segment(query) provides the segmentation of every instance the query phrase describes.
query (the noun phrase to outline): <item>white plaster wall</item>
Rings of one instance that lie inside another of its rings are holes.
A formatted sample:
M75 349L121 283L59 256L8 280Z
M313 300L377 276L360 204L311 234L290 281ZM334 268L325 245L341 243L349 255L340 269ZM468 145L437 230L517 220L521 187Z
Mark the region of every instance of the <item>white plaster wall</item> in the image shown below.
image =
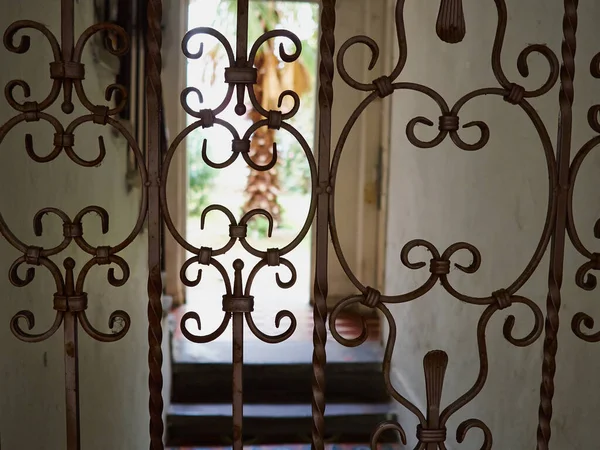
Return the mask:
M35 164L25 154L24 133L32 132L38 153L47 154L52 140L50 125L26 124L15 128L0 147L0 210L16 234L27 243L47 246L59 241L63 233L56 217L44 219L44 238L35 238L32 228L32 218L36 211L47 206L61 207L72 217L86 205L103 206L110 214L110 233L101 236L99 222L91 216L84 221L85 237L95 245L114 245L126 237L135 223L139 202L139 189L127 194L125 179L126 157L124 141L96 125L82 126L76 134L76 151L88 158L97 155L97 137L100 132L106 139L107 157L99 168L87 169L75 165L64 154L50 164ZM124 308L132 317L133 323L128 335L118 343L100 344L80 332L80 361L82 449L140 449L148 447L147 386L146 352L146 243L144 234L121 254L130 264L131 278L125 286L117 289L109 285L106 279L106 268L93 268L84 287L89 294L88 314L93 324L102 331L108 331L107 322L111 311ZM53 450L65 448L64 372L61 331L45 343L25 344L15 339L9 329L9 320L18 310L29 309L36 315L36 332L47 329L52 322L54 312L52 308L53 281L44 269L37 269L35 280L26 288L18 289L9 284L7 275L11 262L20 255L2 239L0 243L0 291L2 295L0 311L0 440L2 449ZM39 100L49 92L50 84L48 65L50 61L49 45L36 32L32 32L32 49L24 56L15 55L1 49L0 86L15 78L25 80L32 86L32 99ZM14 2L3 0L0 25L3 30L14 20L25 18L42 22L60 37L59 0ZM85 56L86 70L85 90L94 102L102 104L104 88L112 82L107 73L95 67L89 52ZM82 1L77 4L76 24L78 36L91 21L91 2ZM15 114L2 100L0 110L0 122L4 122ZM87 259L79 252L72 252L80 268ZM69 120L56 107L51 110L67 124ZM75 114L84 114L80 108Z
M473 295L487 295L512 283L528 263L541 234L548 200L548 178L542 147L534 129L524 113L496 97L479 98L463 108L461 123L483 119L492 130L488 146L474 153L458 150L449 139L433 150L416 149L406 140L405 127L410 119L422 114L437 123L440 109L424 95L399 91L393 98L386 281L386 294L405 293L423 283L429 269L411 271L400 264L400 251L407 242L418 237L431 241L441 252L454 242L467 241L480 249L484 260L478 273L469 276L454 269L449 278L460 291ZM486 422L494 434L494 448L517 450L535 447L541 369L542 339L524 350L512 346L502 338L502 324L509 314L517 315L516 335L523 336L531 330L532 316L526 308L518 305L507 311L496 313L487 330L490 371L485 388L475 400L453 417L448 426L448 449L480 449L481 433L473 430L461 446L454 439L457 424L474 416ZM422 358L428 350L443 349L450 355L442 406L452 402L469 389L477 377L479 364L476 343L476 324L484 308L460 303L438 285L425 297L408 304L390 306L399 328L394 357L393 377L396 387L423 410L425 402ZM438 90L451 106L459 97L476 88L497 86L489 65L497 18L493 1L464 0L468 36L462 43L452 46L439 41L434 31L439 2L406 1L409 58L400 80L418 82ZM600 404L600 347L580 342L570 331L570 320L581 309L600 319L598 292L586 293L574 285L575 270L585 261L568 245L566 260L552 440L553 449L598 449L594 436ZM530 88L540 87L548 73L547 63L539 55L530 57L530 78L523 80L515 69L518 53L529 43L546 43L559 54L563 2L556 0L508 0L509 22L502 64L509 79ZM574 135L575 151L592 136L585 117L589 106L600 101L600 83L589 75L589 61L600 49L595 19L600 15L600 6L593 1L580 3ZM600 248L592 234L593 225L600 216L600 193L597 174L600 167L600 149L591 154L580 174L575 193L575 217L583 241L592 249ZM545 309L548 272L548 256L521 292ZM554 142L557 134L558 90L532 102L544 121ZM415 420L407 412L400 412L401 422L414 443ZM420 127L417 132L422 139L435 136L436 128ZM459 132L465 141L474 142L479 137L476 131L467 130ZM411 259L430 260L427 253L416 250ZM470 263L469 254L455 256L455 262Z
M339 224L337 230L344 255L353 273L367 285L377 286L377 265L380 259L377 246L378 239L377 226L380 212L377 202L377 167L381 142L381 125L382 101L376 100L365 111L351 132L344 148L344 156L340 163L336 180L335 212ZM337 49L352 36L365 34L380 42L384 41L384 0L344 0L336 4L337 23L335 36ZM344 82L336 71L334 79L334 102L332 110L332 154L338 139L348 119L349 113L366 97L365 93L352 89ZM334 248L330 245L329 282L328 304L334 305L343 298L354 294L358 291L345 274L335 255ZM367 69L372 55L366 46L355 46L346 53L345 68L357 78L365 77L369 82L383 74L383 65L379 64L372 72Z

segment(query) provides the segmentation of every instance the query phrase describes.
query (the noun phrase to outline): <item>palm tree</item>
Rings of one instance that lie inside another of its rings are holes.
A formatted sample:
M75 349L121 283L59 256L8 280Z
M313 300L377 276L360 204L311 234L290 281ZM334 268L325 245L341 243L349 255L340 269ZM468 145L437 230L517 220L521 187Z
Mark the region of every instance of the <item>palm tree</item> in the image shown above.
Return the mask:
M258 71L257 83L254 87L256 98L260 105L268 111L278 109L278 100L281 93L286 90L291 90L302 96L310 90L311 86L310 74L301 58L292 63L282 64L275 52L275 44L272 39L263 45L256 58L255 65ZM281 210L278 200L280 188L277 165L268 171L258 171L251 169L248 177L246 191L247 199L243 208L245 212L258 208L264 209L270 212L277 225L281 218ZM252 135L250 150L250 156L257 164L267 164L273 158L273 145L275 141L276 131L262 126ZM262 33L277 28L281 15L274 1L255 3L258 20L262 28ZM252 107L247 114L250 120L255 123L265 118ZM283 108L292 106L284 102Z
M271 39L262 45L255 59L255 66L258 72L258 78L254 90L258 102L265 110L277 110L279 95L286 90L293 90L300 96L310 91L312 83L311 74L316 68L316 61L311 52L304 52L296 62L283 64L276 51L275 41ZM283 168L281 164L286 152L279 152L277 165L267 172L250 170L245 191L246 199L242 207L245 212L259 207L270 212L277 224L281 219L281 208L277 197L281 189L277 171ZM249 26L249 43L253 42L264 32L281 27L281 18L287 15L295 15L299 9L296 4L271 0L260 0L251 3ZM271 161L274 143L276 139L276 131L262 127L254 133L251 139L250 156L255 163L263 165ZM203 79L212 85L217 81L217 67L224 57L222 46L217 45L204 55L210 63L204 66ZM218 14L219 28L227 28L231 34L235 29L237 2L230 0L221 0ZM245 116L254 123L265 118L253 108L249 108ZM284 111L292 107L287 96L282 107ZM296 161L289 160L287 166L296 166ZM207 187L198 183L198 188ZM204 176L204 172L199 173L200 178ZM196 193L197 198L203 197Z

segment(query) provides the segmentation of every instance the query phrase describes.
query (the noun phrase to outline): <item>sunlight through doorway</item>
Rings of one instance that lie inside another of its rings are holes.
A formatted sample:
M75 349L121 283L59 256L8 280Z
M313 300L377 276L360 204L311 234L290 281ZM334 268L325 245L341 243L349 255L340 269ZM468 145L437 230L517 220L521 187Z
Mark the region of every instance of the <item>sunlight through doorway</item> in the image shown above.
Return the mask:
M229 217L213 205L224 205L238 220L250 210L265 209L274 219L272 233L269 237L269 222L263 215L257 215L248 222L248 243L262 251L272 248L283 248L294 240L306 222L311 200L311 184L309 164L300 144L286 131L261 128L252 135L250 154L253 161L263 166L271 160L275 142L277 150L277 164L272 170L262 172L253 170L240 157L228 167L221 169L211 167L202 156L203 145L208 160L218 164L226 161L231 155L231 132L222 126L195 130L187 139L188 169L188 199L187 240L199 248L208 245L216 249L226 245L229 240ZM250 3L249 42L253 42L266 31L284 28L296 34L303 44L300 58L294 63L283 63L278 52L281 44L289 54L296 50L290 39L278 38L263 43L255 64L259 73L255 94L266 110L278 110L278 98L283 91L292 90L300 96L301 106L298 114L289 121L307 141L309 146L314 147L316 104L316 73L319 6L316 2L258 1ZM297 279L293 287L283 290L274 282L277 273L284 282L290 278L290 271L284 267L266 268L259 273L253 285L252 292L256 299L256 318L265 332L275 331L274 318L280 310L287 309L296 315L300 326L307 314L310 297L311 265L311 233L287 257L297 270ZM203 43L202 57L187 60L187 86L197 88L202 95L189 94L188 101L193 110L218 107L227 94L227 86L223 81L223 73L229 63L224 46L212 37L202 36L190 42L190 51L198 50ZM204 268L199 286L188 289L187 297L188 308L197 311L203 319L202 327L205 332L214 328L222 319L221 298L225 292L222 278L218 271L211 267ZM228 0L196 0L189 3L188 28L209 27L220 30L230 42L235 42L235 2ZM246 100L247 113L239 117L234 110L235 100L219 117L228 122L242 135L261 117ZM234 259L242 259L246 263L245 278L258 259L247 252L239 243L218 259L230 271ZM280 110L287 111L294 105L290 97L285 97ZM188 115L188 124L196 120Z

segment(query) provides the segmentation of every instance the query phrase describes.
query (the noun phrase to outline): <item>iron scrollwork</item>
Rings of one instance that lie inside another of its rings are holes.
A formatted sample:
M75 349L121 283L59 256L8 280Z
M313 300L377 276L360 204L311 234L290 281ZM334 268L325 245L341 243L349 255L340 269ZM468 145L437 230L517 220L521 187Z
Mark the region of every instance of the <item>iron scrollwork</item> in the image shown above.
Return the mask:
M279 329L284 319L288 319L289 327L277 335L268 335L259 329L253 317L255 299L252 293L253 283L258 273L266 267L285 267L289 272L288 279L276 273L275 283L282 289L292 288L296 281L296 268L286 256L299 245L309 231L316 212L317 165L310 147L300 132L288 122L300 109L300 98L294 91L285 91L280 94L278 105L281 109L285 97L290 97L294 104L288 111L264 109L255 95L254 86L257 81L257 69L253 66L261 45L274 38L285 38L294 45L294 51L288 54L282 43L279 48L279 58L285 63L295 62L301 55L302 45L297 36L286 30L267 31L248 49L248 0L240 0L238 4L238 33L235 52L229 41L217 30L207 27L194 28L186 33L182 41L182 52L188 59L200 59L204 52L204 43L195 51L190 48L192 39L198 36L209 36L217 40L225 49L229 65L224 74L228 88L224 98L216 108L194 110L188 101L190 95L194 95L202 104L204 95L195 87L186 87L180 94L181 108L195 120L177 135L170 146L163 161L160 194L162 217L167 228L178 244L193 255L180 268L180 281L189 288L201 285L203 269L210 267L217 269L223 280L223 319L217 329L207 334L197 335L188 329L188 322L192 321L202 330L201 319L197 312L189 311L181 318L181 330L185 337L195 343L207 343L219 338L233 321L233 449L242 448L242 416L243 392L242 379L244 322L252 333L260 340L273 344L283 342L295 332L297 320L289 310L280 311L275 318L275 326ZM238 220L230 209L216 203L204 209L201 215L201 227L204 228L207 214L220 212L229 220L229 241L220 248L206 246L196 247L186 240L176 228L170 215L166 189L172 159L186 137L196 130L221 126L231 134L231 153L223 156L223 161L214 161L208 155L208 140L203 141L201 154L204 163L213 169L225 170L241 157L250 168L257 171L268 171L274 167L278 160L277 143L273 144L271 161L261 164L253 161L250 155L250 139L260 127L286 131L301 145L309 166L313 193L306 220L295 238L282 248L257 249L247 241L248 223L252 220L267 220L269 228L268 237L272 234L274 223L272 215L264 209L255 209L246 213ZM246 98L263 118L250 126L243 134L221 116L227 107L235 101L234 112L240 116L246 113ZM245 281L243 276L244 262L238 258L233 264L233 277L219 261L219 257L227 253L238 243L251 255L260 259L251 269ZM193 265L198 267L195 277L187 275Z
M98 217L102 233L107 234L109 230L109 214L104 208L95 205L84 208L72 218L63 210L53 207L43 208L33 216L33 228L36 236L43 236L45 216L54 216L62 222L63 237L61 242L49 249L26 244L10 229L0 213L0 233L21 254L9 268L9 279L15 287L25 287L34 281L36 269L44 267L52 275L55 285L53 304L56 314L54 322L48 330L34 333L35 317L31 311L18 311L9 324L15 337L25 342L39 342L47 340L62 327L65 331L65 352L67 404L67 449L74 450L80 447L78 356L79 352L77 334L78 326L93 339L103 342L113 342L122 339L127 333L131 324L130 316L123 310L114 311L107 320L111 333L102 332L93 325L87 316L88 298L85 288L86 277L97 266L109 266L106 279L111 286L121 287L129 280L130 266L119 254L134 241L142 229L146 215L148 202L147 192L143 189L137 220L128 236L122 241L110 246L95 246L84 237L83 219L90 214ZM81 125L88 123L112 128L126 140L138 163L138 175L144 185L149 180L142 152L135 139L116 118L126 105L127 91L123 86L112 84L105 89L106 104L94 104L88 97L84 88L85 66L81 61L86 45L94 35L110 31L117 39L106 43L108 51L119 58L129 51L129 36L122 28L108 23L95 24L86 29L75 43L74 36L74 2L63 1L61 13L63 19L62 40L60 44L52 32L41 23L23 20L11 24L4 33L4 47L14 54L26 54L30 48L32 40L28 32L40 32L50 45L53 60L49 63L52 86L47 96L40 101L30 99L31 91L29 84L23 80L11 80L5 87L6 102L18 113L0 128L0 144L19 123L46 122L52 126L55 133L49 152L40 154L30 133L25 135L25 151L34 163L49 163L63 153L75 164L88 168L97 166L104 160L107 151L102 136L98 136L98 156L92 159L84 159L75 151L76 133ZM76 111L73 100L77 98L87 113L73 119L66 127L46 110L59 101L62 92L61 110L68 116ZM90 257L76 274L76 261L70 257L63 258L62 268L54 261L73 243ZM110 106L117 92L121 100L118 104ZM18 101L17 87L26 99ZM19 274L22 266L27 266L24 275Z
M600 253L589 250L582 241L576 229L573 207L574 192L579 170L587 157L600 143L600 134L592 138L579 149L571 163L568 190L568 204L567 229L571 242L575 248L587 261L579 267L576 273L576 283L582 290L593 291L597 286L597 276L590 272L600 270ZM583 340L591 343L600 342L600 331L591 333L583 329L593 330L596 321L591 316L583 312L578 312L572 319L571 325L574 334ZM588 124L595 133L600 133L600 105L593 105L588 112ZM590 64L590 73L595 79L600 79L600 53L595 55ZM600 219L595 223L593 234L596 239L600 239Z
M303 240L316 216L316 244L313 380L313 448L323 450L324 437L328 240L330 233L336 256L358 293L339 302L328 319L332 336L344 346L360 346L367 338L366 324L359 336L350 340L339 333L335 322L343 310L357 302L380 311L390 327L382 363L384 380L390 396L418 419L416 450L445 450L448 420L480 394L488 377L487 325L497 312L521 303L530 310L535 320L529 334L514 336L515 315L510 315L503 326L503 337L515 347L531 346L545 332L537 449L549 449L565 242L567 237L586 260L576 273L576 284L585 291L596 289L600 255L584 246L575 225L573 206L574 189L581 165L600 142L600 136L593 137L570 159L578 0L565 0L561 60L546 45L530 44L516 58L519 75L529 76L528 57L537 53L549 63L548 76L541 86L531 91L506 76L501 59L508 19L506 0L494 0L498 19L490 63L498 85L469 92L452 105L433 89L417 83L399 81L408 57L404 12L405 0L396 1L395 18L399 57L390 74L366 83L354 79L345 68L346 52L358 43L371 49L370 70L376 66L380 51L377 43L369 36L356 36L341 44L335 63L335 0L323 0L321 14L319 110L319 151L317 159L301 134L288 121L300 110L300 97L290 90L280 93L278 110L265 110L254 93L257 74L254 62L261 45L274 38L287 38L295 48L291 54L281 45L278 56L285 64L297 60L302 52L300 39L285 29L267 32L248 48L248 0L238 0L238 37L234 47L219 31L204 27L189 31L182 40L182 51L188 59L202 58L204 47L190 51L190 40L196 36L212 36L224 46L230 66L224 71L228 90L217 108L194 110L187 100L192 94L203 100L201 91L191 86L181 91L181 106L195 121L179 133L162 158L161 153L161 92L162 0L148 0L147 65L148 142L145 150L116 118L126 106L128 91L116 83L105 87L106 104L95 105L84 90L85 67L80 60L92 36L109 32L118 39L107 44L109 53L122 58L129 50L130 38L122 28L108 23L91 25L74 41L74 0L62 0L62 42L42 23L21 20L10 25L4 35L4 46L12 53L25 54L33 42L26 30L42 34L50 45L51 91L39 101L31 100L31 88L25 80L12 80L5 87L6 101L17 114L0 127L0 143L20 123L46 122L55 132L48 152L41 152L31 133L24 136L25 152L34 163L49 163L64 153L76 166L95 167L105 159L107 149L100 135L97 156L87 160L75 151L75 135L80 126L87 124L111 127L125 139L136 158L142 192L137 222L125 240L110 246L95 246L84 237L83 218L96 214L103 234L109 231L109 213L99 205L88 206L73 216L55 207L43 208L32 217L35 235L42 236L46 215L62 221L63 239L50 249L27 244L17 237L0 214L0 233L20 253L9 269L9 281L18 288L31 284L39 268L47 268L55 283L53 302L56 318L48 330L36 332L33 311L18 311L9 323L14 336L25 342L44 342L62 327L65 332L67 427L67 449L80 449L78 354L77 334L79 327L96 341L111 342L124 338L132 322L125 310L114 311L108 319L109 334L96 329L87 316L86 276L97 266L107 267L107 283L118 288L129 280L130 268L120 253L138 237L147 218L149 246L148 311L150 418L151 449L163 449L162 352L160 252L162 221L177 243L194 255L180 267L181 282L191 288L202 283L202 271L211 266L224 278L223 319L215 331L197 336L186 325L192 320L201 329L201 317L191 310L182 317L181 332L195 344L216 340L233 321L233 448L242 449L243 393L242 379L244 323L261 340L270 343L284 342L296 331L296 317L285 309L274 317L277 329L286 318L290 325L278 335L268 336L254 323L252 286L258 273L266 267L284 267L289 276L276 275L275 282L284 290L296 283L296 269L286 256ZM418 137L418 127L435 127L433 119L421 116L411 119L405 127L409 142L419 149L431 149L449 138L461 151L479 151L487 145L492 132L486 123L477 119L461 125L460 115L466 103L483 96L499 97L524 113L532 123L542 144L549 180L548 203L545 223L532 257L515 281L479 298L458 291L449 277L452 268L475 276L484 258L473 244L459 241L442 252L431 242L417 238L405 244L399 257L403 266L411 270L429 269L429 276L421 286L409 292L387 295L359 281L347 262L339 239L335 211L336 179L347 138L364 110L377 99L390 96L399 91L415 91L433 100L440 107L436 137L428 141ZM220 248L193 246L178 232L170 216L166 190L171 161L186 137L196 129L219 126L231 132L231 150L218 162L208 157L208 142L203 142L202 155L205 165L224 171L240 157L255 171L268 171L276 165L279 152L274 144L271 161L260 164L250 158L250 137L261 127L289 132L302 146L311 172L312 197L306 220L298 235L283 248L257 249L246 240L250 220L267 220L272 232L273 218L267 210L255 209L238 218L223 205L213 205L202 211L202 228L208 214L223 213L229 220L229 241ZM398 329L388 305L416 301L439 283L447 294L461 302L483 308L476 330L480 369L476 380L464 394L442 409L441 398L449 357L443 350L433 350L423 357L427 405L423 412L392 385L390 373ZM336 68L343 82L367 95L350 116L334 147L331 141L331 115L334 93L332 84ZM447 44L461 43L467 32L462 0L441 0L435 32ZM548 94L560 79L560 138L554 147L547 128L529 100ZM550 272L546 312L520 293L549 252ZM220 116L233 101L236 114L245 114L247 98L262 118L242 133ZM259 260L243 278L244 262L235 260L232 275L218 260L237 243ZM454 432L460 444L474 428L483 434L482 450L492 449L493 431L481 420L474 418L463 421ZM600 342L600 332L588 333L595 325L592 317L580 311L572 318L572 331L587 342ZM386 420L373 431L371 446L375 449L383 432L394 430L406 444L406 433L400 423ZM86 112L65 125L47 110L58 101L65 116L74 114L77 99ZM75 259L61 256L73 243L89 257L77 274ZM591 129L600 135L600 104L589 109L588 120ZM478 128L479 139L467 143L460 135L461 128ZM415 261L411 253L420 246L431 254L430 261ZM452 262L458 252L468 253L473 260L468 266ZM600 79L600 53L591 60L591 75ZM293 106L285 112L280 109L286 96L293 100ZM594 226L594 236L600 239L600 219ZM198 268L195 277L187 275L193 266Z
M342 310L355 303L378 309L387 320L389 328L383 362L383 374L389 394L401 405L418 419L416 450L444 449L447 436L446 424L454 414L474 399L484 387L488 373L488 359L485 335L488 323L497 311L519 304L526 306L534 315L534 324L528 335L519 338L512 334L516 318L511 314L504 324L503 335L513 346L526 347L538 340L544 330L544 314L538 305L518 293L538 268L552 241L559 243L552 248L553 260L562 260L559 216L563 215L564 192L559 189L565 172L563 165L566 142L560 142L556 151L545 125L529 100L547 94L556 84L561 74L561 112L570 113L569 66L573 35L570 31L571 21L565 20L565 39L570 42L563 46L564 63L561 70L556 54L545 45L531 44L518 55L517 69L524 78L529 75L528 57L535 52L545 58L549 66L549 73L543 85L534 90L528 90L505 75L501 58L508 18L505 0L495 0L498 19L492 54L492 69L499 86L479 89L465 95L450 107L444 98L434 90L421 84L397 81L407 61L408 55L404 13L405 0L397 0L395 16L399 58L392 72L369 83L355 80L345 68L345 54L355 44L367 45L372 55L369 69L375 68L379 54L379 46L369 36L354 36L342 44L337 55L337 69L341 78L348 86L366 93L366 97L349 117L335 147L330 174L332 192L329 207L329 227L336 255L346 274L360 293L342 300L335 308L329 318L330 330L337 341L346 346L359 346L368 338L366 323L360 336L348 340L336 330L336 320ZM440 109L437 136L429 141L419 139L416 131L417 125L434 126L434 120L420 116L410 120L406 127L406 134L410 143L420 149L434 148L449 137L458 148L465 151L478 151L487 145L491 132L487 123L478 120L467 122L462 128L478 127L481 137L474 143L465 142L460 135L460 114L463 107L472 100L484 96L496 96L524 112L533 125L542 144L549 177L548 203L545 223L537 246L528 264L510 286L501 288L484 297L469 296L454 288L449 278L452 266L466 274L475 274L483 261L478 249L470 243L456 243L442 253L430 242L418 239L408 242L402 250L400 258L403 265L414 271L428 266L426 261L413 262L409 256L415 247L424 247L431 255L428 279L419 287L410 292L394 295L384 295L376 289L362 284L347 263L338 235L335 210L335 183L346 140L363 111L374 101L404 90L415 91L432 99ZM387 305L415 301L431 290L438 282L449 295L464 303L486 307L479 320L476 332L480 364L478 377L470 389L444 409L440 409L441 394L448 358L445 352L438 350L428 353L423 360L426 381L427 411L422 411L393 387L390 377L391 363L396 337L396 322ZM550 437L547 426L551 417L551 401L553 393L553 354L555 325L551 309L557 306L554 298L549 302L544 351L545 356L538 436L538 449L547 448ZM441 0L436 32L440 39L451 44L459 43L466 35L466 24L461 0ZM482 449L491 449L493 440L490 428L478 418L461 422L456 431L456 438L460 444L474 427L482 431L484 438ZM373 433L372 448L376 450L381 432L394 429L406 445L406 435L400 423L384 422ZM452 256L459 251L469 252L473 262L467 266L452 263ZM562 267L554 264L550 270L562 272ZM567 8L567 15L572 14L572 9Z

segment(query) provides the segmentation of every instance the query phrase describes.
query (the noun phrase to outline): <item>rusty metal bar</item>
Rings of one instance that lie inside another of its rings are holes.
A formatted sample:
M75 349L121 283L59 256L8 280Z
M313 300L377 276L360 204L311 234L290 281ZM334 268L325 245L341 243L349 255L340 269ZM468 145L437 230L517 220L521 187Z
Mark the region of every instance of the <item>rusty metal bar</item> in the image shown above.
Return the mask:
M64 317L64 335L65 369L66 414L67 446L67 450L80 450L81 446L80 431L79 383L79 364L78 333L77 329L78 325L78 321L76 315L71 312L67 312Z
M233 312L233 341L232 345L233 353L232 357L233 367L233 402L232 406L233 416L233 450L242 450L243 446L243 371L244 349L244 317L242 312Z
M74 42L74 35L75 31L74 26L74 0L61 0L61 38L62 60L64 62L70 62L73 60ZM73 113L74 106L71 100L73 86L73 82L69 79L65 79L63 82L64 96L64 101L62 105L62 111L68 114Z
M235 59L230 70L241 73L247 69L252 68L252 62L248 65L248 38L249 16L249 0L237 0L237 21L236 44L236 50ZM251 89L250 84L239 83L235 84L237 102L235 110L238 115L243 115L247 109L245 105L245 89ZM227 71L226 78L227 80Z
M327 316L328 275L329 218L330 198L333 187L330 182L331 132L331 119L333 103L333 85L334 69L336 4L335 0L325 0L322 5L321 20L319 83L319 125L318 156L318 173L316 235L316 248L313 317L313 343L312 412L313 423L312 430L312 449L317 450L324 450L325 422L324 415L326 406L325 393L326 385L325 368L327 360L325 348L327 339L327 331L326 326Z
M148 335L149 351L148 356L149 372L150 450L164 450L163 399L162 395L163 383L162 367L163 363L162 344L163 335L162 328L163 309L162 304L161 249L160 175L161 160L162 100L162 85L161 81L162 61L161 51L162 41L162 0L148 0L148 17L146 61L148 134L147 145L148 182L146 187L148 191L148 266L149 270L148 287Z
M81 446L80 425L79 375L78 321L75 313L68 311L64 315L64 351L65 373L66 417L67 450L80 450ZM74 0L61 0L61 38L62 62L69 62L73 61L74 41ZM73 86L72 80L63 79L64 101L62 106L63 112L68 113L72 112L74 107L70 99ZM73 267L66 267L67 271L65 282L65 294L67 298L74 295Z
M61 0L61 45L63 60L71 62L74 48L74 0Z
M557 154L558 177L557 214L550 252L549 289L547 300L547 313L545 325L545 336L543 349L542 380L540 391L539 422L537 432L537 450L549 450L552 431L551 422L553 413L554 381L556 370L556 357L558 349L559 314L561 306L561 289L563 281L565 246L567 231L567 220L569 213L569 192L573 118L575 59L577 46L578 0L564 0L563 39L561 48L562 60L560 71L560 84L559 99L560 115L559 120Z
M80 418L79 395L78 339L78 334L77 329L78 323L76 315L68 311L64 317L64 341L65 363L65 381L66 403L67 450L80 450L81 446L80 441Z
M238 67L244 66L248 58L248 38L249 16L249 0L238 0L237 9L237 21L236 44L236 60Z
M243 371L244 349L244 312L251 312L253 308L253 301L252 297L244 296L242 275L242 271L244 264L243 260L238 259L233 263L234 273L234 283L232 295L225 295L223 298L223 309L227 315L233 315L232 346L232 364L233 368L232 379L232 395L233 401L232 406L233 428L233 450L242 450L243 446Z
M75 312L73 312L69 306L69 300L75 297L75 291L73 270L75 266L75 260L68 258L64 264L66 271L64 286L65 305L64 324L64 347L65 369L66 416L67 444L67 450L80 450L81 445L80 430L79 377L79 369L78 360L79 356L78 337L78 320Z

